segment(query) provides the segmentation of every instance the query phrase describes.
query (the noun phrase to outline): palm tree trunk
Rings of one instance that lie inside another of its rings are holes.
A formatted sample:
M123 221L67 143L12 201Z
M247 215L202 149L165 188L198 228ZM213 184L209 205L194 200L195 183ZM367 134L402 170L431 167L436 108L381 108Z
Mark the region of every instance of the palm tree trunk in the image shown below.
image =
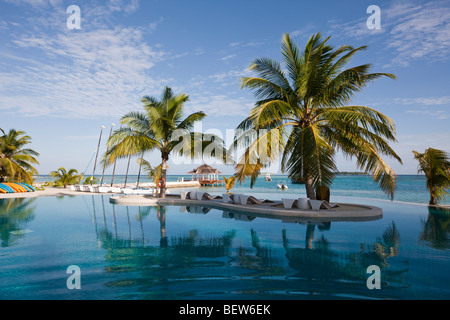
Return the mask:
M314 233L315 229L315 225L308 225L307 228L306 232L305 245L306 249L313 249Z
M316 194L314 188L313 183L311 178L306 178L305 181L305 185L307 197L308 198L312 200L316 200Z
M161 174L161 179L165 179L163 180L166 181L166 174L167 168L168 154L167 156L164 152L162 155ZM166 196L166 186L162 186L164 187L160 188L160 198L165 198Z
M437 201L434 195L434 189L432 186L430 189L430 200L429 204L432 205L437 205Z

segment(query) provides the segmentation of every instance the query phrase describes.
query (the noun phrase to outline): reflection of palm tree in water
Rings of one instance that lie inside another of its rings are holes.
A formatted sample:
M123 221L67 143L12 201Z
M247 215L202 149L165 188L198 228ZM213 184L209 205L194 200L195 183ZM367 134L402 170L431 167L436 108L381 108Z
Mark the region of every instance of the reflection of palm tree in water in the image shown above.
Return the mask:
M130 279L113 281L106 284L108 286L135 286L143 289L149 298L175 298L174 293L164 290L174 282L170 279L187 276L186 270L192 268L204 268L206 272L210 267L226 266L226 259L221 258L228 256L235 232L226 232L220 237L200 237L198 230L191 230L186 235L168 238L166 234L166 211L164 206L158 206L156 216L160 229L160 244L155 246L146 240L144 219L151 213L151 207L139 208L135 219L139 221L142 239L132 239L130 231L122 235L110 232L106 228L100 231L98 235L102 248L106 249L107 272L133 273L138 272L140 276ZM149 287L158 287L153 296L152 291L145 290ZM127 207L127 219L133 210ZM128 231L132 227L128 218ZM167 293L163 296L160 290Z
M450 208L437 207L433 207L429 206L428 209L429 213L426 221L422 219L423 231L420 238L422 244L427 244L431 247L437 249L446 249L450 248L450 241L449 237L450 229Z
M165 225L166 216L165 207L163 206L158 206L157 220L158 219L160 223L160 246L163 247L167 247L168 244L166 234L166 223Z
M251 228L251 235L252 247L256 250L252 250L244 247L239 247L237 253L236 260L235 264L242 268L248 269L254 271L251 275L252 277L257 276L269 276L282 275L284 270L280 266L279 259L274 256L271 246L263 246L256 232Z
M313 240L315 225L307 225L305 248L290 248L289 241L287 235L286 230L282 230L283 243L290 266L298 272L298 276L303 278L319 280L358 280L367 279L367 267L371 265L376 265L382 268L388 267L387 259L398 254L398 249L400 237L398 230L393 221L384 232L381 238L378 238L374 245L361 245L362 251L355 253L343 253L331 250L328 240L322 235L320 239L314 242ZM389 281L400 282L399 274L406 271L385 270L383 274L384 281Z
M20 198L16 199L0 199L0 238L2 247L8 247L14 245L14 240L23 237L25 232L24 227L25 223L34 219L34 213L35 207L31 207L31 205L35 200L35 198L26 199L24 198Z

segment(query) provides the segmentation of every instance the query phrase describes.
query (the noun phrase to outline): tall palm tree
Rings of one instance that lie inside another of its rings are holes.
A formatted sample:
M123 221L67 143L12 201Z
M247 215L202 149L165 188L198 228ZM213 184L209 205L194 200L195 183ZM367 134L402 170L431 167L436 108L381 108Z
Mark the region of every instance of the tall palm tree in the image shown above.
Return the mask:
M319 32L310 38L302 52L288 35L284 33L281 46L286 72L280 63L269 58L261 58L254 61L249 68L259 76L241 78L242 87L253 90L258 100L248 116L237 128L243 130L235 139L234 147L245 146L245 152L235 168L240 182L250 175L253 184L261 169L281 158L282 172L289 172L289 177L294 180L304 180L308 198L316 199L315 188L332 184L336 167L334 156L338 150L349 158L355 158L357 166L361 169L372 174L373 178L387 194L393 197L396 186L396 174L382 158L383 155L391 156L401 163L401 159L389 146L388 141L395 141L395 127L392 120L374 109L362 106L347 106L353 95L364 87L371 81L381 77L395 78L393 74L381 73L369 73L370 63L345 69L344 68L354 55L367 47L354 48L346 44L336 49L327 44L329 38L323 39ZM255 138L249 138L249 131L258 133Z
M175 95L171 88L165 87L160 100L154 97L146 96L142 99L144 106L144 112L131 112L122 117L121 121L122 127L114 132L108 142L110 147L104 158L111 165L116 158L122 158L157 149L161 155L161 178L166 180L167 165L170 155L174 152L182 156L187 156L192 158L211 157L227 161L231 161L224 146L221 138L212 134L206 134L193 132L194 123L205 118L206 114L201 111L193 113L183 118L184 105L190 99L186 94ZM164 198L166 188L162 187L160 191L160 197Z
M427 181L427 188L430 194L430 205L435 205L439 202L445 199L446 195L448 195L448 190L450 187L450 155L444 151L432 148L427 148L423 154L416 151L413 151L415 159L419 161L418 173L424 173Z
M78 175L78 171L75 169L70 169L68 172L63 166L56 171L52 171L50 174L52 177L56 179L56 181L64 186L64 188L67 188L67 185L72 185L80 182L82 175Z
M37 175L38 173L37 169L33 167L33 164L40 164L35 157L39 156L39 153L31 149L24 148L26 145L31 143L31 137L27 135L22 131L17 131L12 129L7 133L1 130L4 134L0 138L0 178L5 177L13 181L32 183L33 179L33 175Z

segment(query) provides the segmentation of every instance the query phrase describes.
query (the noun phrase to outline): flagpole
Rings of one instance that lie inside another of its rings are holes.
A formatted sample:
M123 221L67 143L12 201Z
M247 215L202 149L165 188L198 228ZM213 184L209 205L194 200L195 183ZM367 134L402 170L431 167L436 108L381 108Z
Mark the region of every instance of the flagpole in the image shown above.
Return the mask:
M115 158L114 161L113 173L112 174L111 187L113 187L114 180L116 167L117 158ZM121 125L119 130L123 127Z
M99 150L101 142L103 129L106 127L102 126L101 125L101 130L98 144L96 156L94 165L93 172L91 179L91 186L92 186L95 173L96 166L98 157Z
M102 178L101 179L100 185L104 184L103 183L105 170L106 168L106 159L103 166ZM111 137L113 128L116 125L113 123L112 122L111 127L109 135L108 142ZM107 153L109 150L109 144L107 144Z

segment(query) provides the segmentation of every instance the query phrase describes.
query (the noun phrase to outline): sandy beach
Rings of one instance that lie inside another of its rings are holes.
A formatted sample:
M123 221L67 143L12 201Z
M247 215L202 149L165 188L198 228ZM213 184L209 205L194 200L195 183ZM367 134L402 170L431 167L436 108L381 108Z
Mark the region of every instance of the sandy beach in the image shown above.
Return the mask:
M98 195L102 194L105 195L105 193L86 192L74 191L68 187L65 189L62 187L44 187L45 190L26 193L18 193L0 194L0 199L23 198L45 197L54 196L69 196L92 195ZM182 182L167 182L167 189L196 187L200 187L199 181L186 181ZM154 188L154 184L150 183L144 183L139 186L147 188ZM135 186L129 186L131 188ZM36 186L41 186L36 184Z
M73 191L69 189L60 188L52 187L45 187L45 190L25 193L18 193L0 194L0 199L23 198L45 197L54 196L67 196L84 195L101 194L99 193L91 193L85 192L85 193L78 191Z

